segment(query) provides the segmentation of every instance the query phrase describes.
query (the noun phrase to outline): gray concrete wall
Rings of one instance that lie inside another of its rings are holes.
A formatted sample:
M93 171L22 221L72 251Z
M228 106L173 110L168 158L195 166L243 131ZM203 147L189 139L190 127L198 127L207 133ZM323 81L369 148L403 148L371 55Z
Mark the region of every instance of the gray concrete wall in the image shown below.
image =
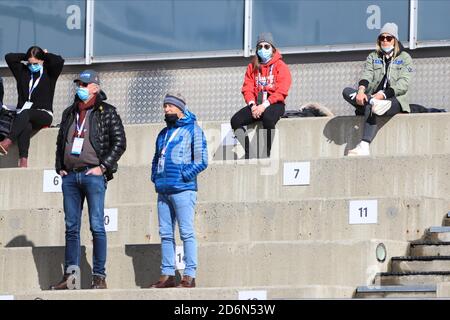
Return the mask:
M355 286L370 283L377 272L385 271L388 263L381 263L376 260L375 249L378 243L382 242L386 245L388 256L405 255L407 248L407 242L372 239L374 240L306 241L219 242L199 245L199 265L197 277L199 287L233 287L322 285L327 286ZM26 292L44 290L62 277L64 256L64 247L25 247L21 248L0 248L0 292ZM159 245L126 245L109 247L106 269L109 288L114 289L135 288L144 287L157 280L159 276L160 252ZM82 287L88 288L91 279L92 247L88 246L82 248L81 259Z
M289 201L265 201L238 203L228 202L201 202L197 204L195 220L197 238L200 243L246 241L268 241L343 240L347 239L362 240L374 238L407 241L415 240L423 237L427 228L433 225L441 225L443 214L450 209L450 199L418 198L396 198L387 197L378 199L378 223L362 225L349 224L349 199L330 198ZM43 246L64 246L65 240L64 214L62 208L45 208L43 209L17 209L0 211L0 247ZM157 215L156 203L118 205L118 231L107 233L109 245L142 244L160 244ZM83 245L92 245L86 208L83 215L81 231ZM179 236L176 243L181 244Z
M353 117L329 117L290 119L281 119L277 126L277 131L273 148L273 157L285 160L309 160L321 158L341 158L360 141L362 135L363 121L362 117ZM439 113L435 114L426 114L398 115L380 122L381 128L371 146L372 155L376 157L385 156L433 155L450 153L450 113ZM163 124L148 124L144 125L129 125L125 127L127 138L127 150L119 162L120 166L129 166L150 165L153 156L155 141L158 132L163 128ZM32 138L29 156L30 167L54 167L57 129L44 129ZM232 160L243 156L242 146L223 146L221 136L221 124L228 121L221 122L200 122L208 142L209 160ZM17 150L15 146L7 157L0 157L0 167L17 167ZM252 140L255 133L251 131Z

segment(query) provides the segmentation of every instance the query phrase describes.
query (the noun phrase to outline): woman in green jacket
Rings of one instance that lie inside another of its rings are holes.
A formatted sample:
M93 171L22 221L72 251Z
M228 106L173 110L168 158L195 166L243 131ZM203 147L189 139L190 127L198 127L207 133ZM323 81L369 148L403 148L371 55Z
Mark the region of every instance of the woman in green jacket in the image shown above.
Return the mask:
M345 88L343 91L343 96L345 100L354 106L356 115L364 115L365 119L364 130L362 140L356 147L348 152L348 156L366 156L370 155L369 145L372 141L377 133L377 118L382 115L387 116L392 116L398 113L410 112L410 108L408 98L408 93L409 85L413 69L411 56L406 52L398 39L398 26L394 23L386 23L381 30L376 45L376 50L368 55L363 75L359 83L358 90L351 88Z

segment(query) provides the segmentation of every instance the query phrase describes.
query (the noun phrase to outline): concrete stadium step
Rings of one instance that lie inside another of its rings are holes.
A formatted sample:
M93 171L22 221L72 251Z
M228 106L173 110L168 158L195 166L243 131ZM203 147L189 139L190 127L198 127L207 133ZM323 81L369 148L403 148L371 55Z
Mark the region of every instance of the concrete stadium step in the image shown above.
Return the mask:
M430 227L427 231L426 238L427 240L436 241L446 242L450 241L450 226L432 226L434 227Z
M399 273L400 272L429 272L433 271L446 272L450 272L450 256L409 256L405 257L393 257L391 261L391 271Z
M293 200L309 198L344 197L380 197L387 196L404 197L425 196L437 198L447 198L450 193L449 165L450 155L402 157L364 158L324 159L311 161L310 186L283 186L283 162L270 160L253 162L245 161L210 165L199 177L199 190L198 199L202 201L219 202L225 201L236 202L267 200ZM2 169L0 173L0 210L9 209L62 207L62 196L57 193L42 193L43 177L43 169ZM150 166L121 167L115 179L108 184L108 191L106 195L108 206L113 206L123 203L132 203L155 202L156 198L153 185L150 180Z
M342 158L346 151L356 146L362 135L363 121L362 117L344 116L331 118L327 117L313 118L281 119L277 125L277 132L272 150L282 159L291 160L307 160L321 158ZM397 115L390 119L380 119L380 130L371 146L371 153L375 156L395 156L443 154L450 154L450 113L431 114ZM150 163L154 152L154 144L157 134L163 127L163 123L157 124L135 125L125 125L127 137L127 150L120 162L122 166L135 165L146 165ZM29 167L52 167L54 163L56 137L58 129L44 129L32 138L29 156ZM207 139L210 159L220 160L240 158L243 154L242 147L222 146L221 125L228 121L200 122ZM17 148L13 147L10 155L0 158L0 167L17 167Z
M436 285L410 285L400 286L395 285L391 286L361 286L356 289L355 298L365 299L388 298L409 298L407 299L416 298L435 298L437 289Z
M426 285L437 284L442 282L446 282L450 281L450 272L429 271L431 272L384 272L377 274L375 278L373 283L377 285Z
M241 292L250 291L249 294L259 291L265 292L267 300L302 299L308 298L311 299L318 298L322 299L343 298L351 298L354 289L352 287L336 286L318 286L269 286L247 287L219 288L200 288L190 289L168 288L163 290L153 289L118 289L96 290L78 290L56 291L42 291L18 293L13 298L17 300L34 300L38 299L47 300L100 300L238 300Z
M263 201L242 203L224 202L215 203L199 202L196 207L195 223L198 242L205 242L256 241L293 240L327 240L364 239L373 238L407 241L417 239L429 225L439 223L442 219L442 214L447 208L448 200L419 197L402 199L396 198L378 198L378 223L361 225L357 224L349 224L349 201L357 198L348 199L344 198L310 199L293 201ZM41 246L56 246L65 244L64 212L59 208L41 208L39 209L17 209L0 211L0 247ZM117 231L108 233L108 244L113 245L160 243L157 214L157 207L155 203L117 205L118 212ZM81 230L81 240L83 244L91 244L91 236L86 205L85 205Z
M420 241L415 241L410 244L410 254L413 256L450 256L450 242Z
M381 240L368 240L364 241L288 241L220 243L200 244L198 252L199 258L199 266L197 274L197 287L208 287L301 286L310 285L343 286L356 286L372 279L374 270L386 269L387 265L381 265L376 259L375 251L378 243L383 241L387 248L388 257L399 255L407 249L407 242ZM0 248L0 292L17 293L44 290L61 279L63 270L64 247L29 247L25 248ZM145 287L158 279L160 271L160 246L155 244L148 245L132 245L109 247L106 269L108 285L110 289L121 289ZM90 288L92 247L82 246L80 262L82 288Z

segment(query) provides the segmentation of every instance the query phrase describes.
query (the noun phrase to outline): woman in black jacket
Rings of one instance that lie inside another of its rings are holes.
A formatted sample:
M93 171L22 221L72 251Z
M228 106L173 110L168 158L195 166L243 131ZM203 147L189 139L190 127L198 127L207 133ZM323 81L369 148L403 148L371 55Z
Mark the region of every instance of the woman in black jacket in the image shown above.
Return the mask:
M56 83L64 64L64 60L61 56L52 54L36 46L28 48L27 53L10 53L5 56L5 59L16 80L18 97L17 114L12 127L11 132L7 138L0 142L0 154L6 155L9 148L13 142L17 142L19 150L19 167L27 167L28 152L32 130L38 130L51 125L53 118L53 101ZM22 61L27 61L27 65L23 64Z

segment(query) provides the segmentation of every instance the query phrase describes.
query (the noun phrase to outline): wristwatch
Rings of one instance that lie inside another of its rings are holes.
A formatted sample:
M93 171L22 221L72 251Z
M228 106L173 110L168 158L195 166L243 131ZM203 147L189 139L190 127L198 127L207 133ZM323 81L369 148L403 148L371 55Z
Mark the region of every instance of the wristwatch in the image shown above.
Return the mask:
M106 166L105 166L102 164L99 165L99 166L101 169L104 174L107 170Z

